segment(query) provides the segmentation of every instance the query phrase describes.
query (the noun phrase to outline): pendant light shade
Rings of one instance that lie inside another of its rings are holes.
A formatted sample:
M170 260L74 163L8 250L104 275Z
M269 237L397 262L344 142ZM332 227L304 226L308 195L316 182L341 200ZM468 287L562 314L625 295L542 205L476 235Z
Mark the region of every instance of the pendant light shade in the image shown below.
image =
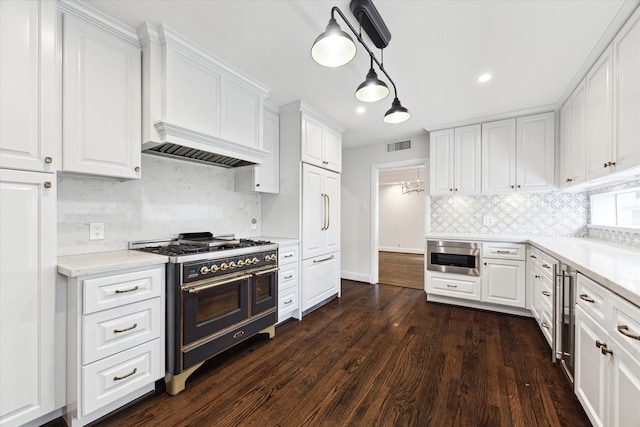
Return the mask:
M363 102L376 102L386 97L390 93L388 86L384 82L380 80L372 67L369 71L364 82L359 85L355 93L356 99Z
M407 109L402 106L398 98L396 97L393 102L391 107L385 114L383 121L387 123L395 124L403 122L409 119L411 115Z
M311 52L312 57L318 64L329 67L339 67L349 62L355 57L356 51L356 46L351 37L346 33L342 31L336 20L332 17L329 21L325 31L321 35L317 37L312 47Z

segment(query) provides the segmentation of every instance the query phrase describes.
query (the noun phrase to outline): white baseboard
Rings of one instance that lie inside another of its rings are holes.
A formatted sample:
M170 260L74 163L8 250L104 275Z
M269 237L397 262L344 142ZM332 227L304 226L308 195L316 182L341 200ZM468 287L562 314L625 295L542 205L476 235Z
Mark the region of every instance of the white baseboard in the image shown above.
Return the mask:
M352 272L345 271L341 271L341 278L349 280L358 281L368 283L370 283L370 275Z
M424 248L409 248L389 247L379 247L379 251L391 252L404 253L420 254L424 254Z

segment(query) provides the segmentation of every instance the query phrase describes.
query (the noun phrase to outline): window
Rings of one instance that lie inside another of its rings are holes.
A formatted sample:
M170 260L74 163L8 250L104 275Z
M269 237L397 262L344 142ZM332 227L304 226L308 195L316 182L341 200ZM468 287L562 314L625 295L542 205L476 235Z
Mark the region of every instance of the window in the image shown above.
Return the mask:
M614 226L632 228L640 228L640 187L638 187L619 191L594 195L590 196L591 202L591 225Z

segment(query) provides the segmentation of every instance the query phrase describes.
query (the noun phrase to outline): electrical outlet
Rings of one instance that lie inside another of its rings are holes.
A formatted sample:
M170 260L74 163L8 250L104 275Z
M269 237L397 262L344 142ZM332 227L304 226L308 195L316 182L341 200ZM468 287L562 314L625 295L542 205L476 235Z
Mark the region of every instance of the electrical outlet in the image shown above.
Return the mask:
M251 221L251 230L256 230L257 228L257 221L254 217Z
M104 239L104 223L90 223L90 240L99 240Z

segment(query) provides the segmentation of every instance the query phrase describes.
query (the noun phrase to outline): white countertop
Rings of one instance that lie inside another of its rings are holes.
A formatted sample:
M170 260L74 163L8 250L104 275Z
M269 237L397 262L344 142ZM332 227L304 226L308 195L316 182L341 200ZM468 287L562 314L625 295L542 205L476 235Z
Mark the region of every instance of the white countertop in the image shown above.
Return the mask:
M565 237L519 236L445 233L426 233L426 239L458 240L473 241L499 241L525 243L532 244L562 262L572 267L605 287L636 305L640 306L640 248L636 248L588 238Z
M121 250L117 251L101 252L83 254L62 256L58 257L58 272L69 277L73 277L114 271L152 265L163 264L168 261L168 257L134 250Z
M252 239L261 240L266 240L281 245L294 244L298 244L300 243L300 239L290 238L272 237L268 236L262 236L258 238L254 238Z

